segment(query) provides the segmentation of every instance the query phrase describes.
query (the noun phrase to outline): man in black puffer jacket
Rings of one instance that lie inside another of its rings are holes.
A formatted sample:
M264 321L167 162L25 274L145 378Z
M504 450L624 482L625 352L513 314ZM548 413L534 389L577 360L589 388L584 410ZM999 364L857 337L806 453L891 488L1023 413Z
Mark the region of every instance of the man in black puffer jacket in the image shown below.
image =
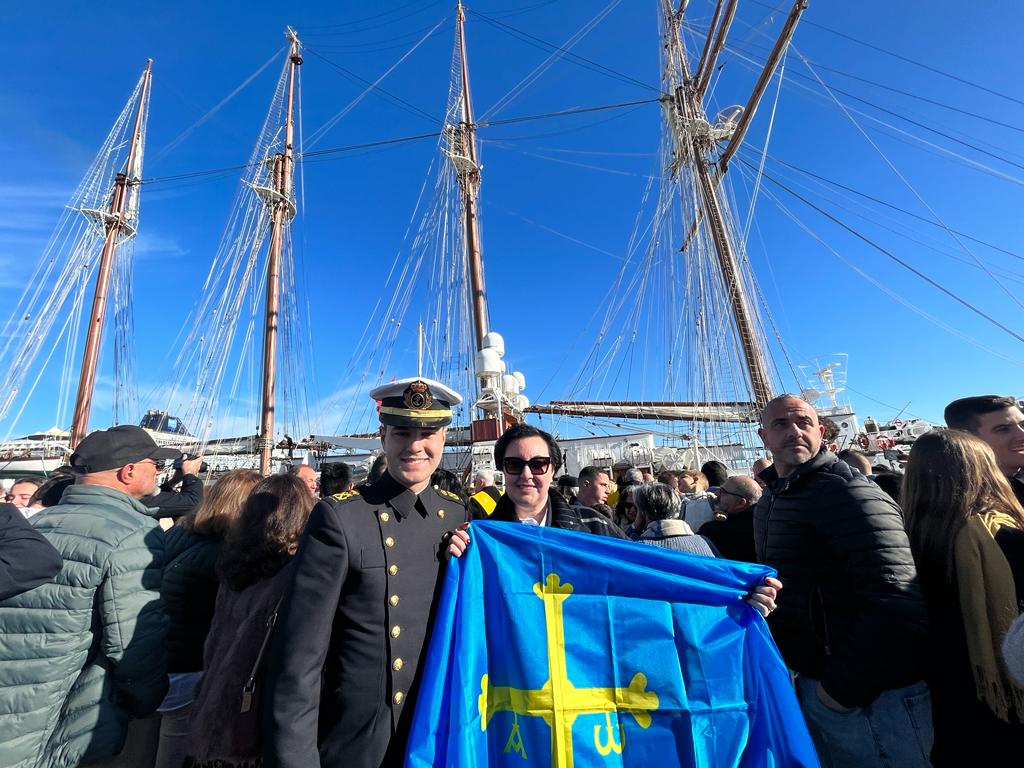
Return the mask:
M786 663L797 675L797 696L823 763L835 766L897 765L927 766L931 743L930 703L919 660L927 628L926 611L900 510L883 491L822 447L823 428L813 407L798 397L783 394L764 408L759 432L775 463L760 475L767 487L754 512L754 534L758 560L777 569L785 588L768 623Z

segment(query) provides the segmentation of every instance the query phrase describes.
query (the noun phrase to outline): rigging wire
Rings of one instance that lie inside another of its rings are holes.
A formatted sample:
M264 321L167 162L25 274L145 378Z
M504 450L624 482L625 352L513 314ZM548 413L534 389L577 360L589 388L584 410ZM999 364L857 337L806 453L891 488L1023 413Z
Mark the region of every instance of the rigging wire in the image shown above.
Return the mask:
M839 219L768 173L763 173L765 178L820 214L884 255L891 260L983 319L1017 340L1024 343L1024 337L968 301L939 283L858 230ZM740 162L755 172L757 168L744 159L739 157Z
M839 101L813 68L794 46L794 50L810 71L819 81L822 86L862 136L881 157L884 162L903 184L942 226L956 243L982 268L1002 291L1015 303L1024 310L1024 303L998 279L966 244L956 236L932 207L914 187L904 175L850 114L846 106Z
M191 125L179 134L156 153L152 162L158 162L188 139L195 130L203 125L211 119L227 104L240 93L274 62L278 61L283 52L288 49L288 43L279 49L240 84Z
M376 90L392 98L421 116L426 116L429 121L436 122L434 118L424 111L393 95L380 87L380 83L385 79L428 39L435 33L446 20L442 19L400 57L359 95L341 110L329 119L309 137L308 143L311 147L336 124L362 101L370 91ZM320 54L314 52L314 54L339 70L365 83L366 81L350 72L346 69L329 61Z
M764 156L778 164L801 174L865 199L937 228L944 228L942 224L877 197L783 160L766 152ZM951 229L957 235L1024 262L1024 255L1018 253L974 236L961 230ZM761 157L761 151L744 146L741 151L757 153Z
M522 40L551 51L560 51L569 60L588 70L611 77L611 78L637 85L646 89L661 93L660 89L630 76L594 61L581 56L516 28L472 9L466 8L467 14L474 16Z
M657 102L658 98L624 102L614 104L570 109L534 115L530 115L477 124L477 127L483 128L506 124L527 122L637 106ZM433 131L425 133L304 152L295 158L308 159L409 142L442 136L443 131ZM144 179L137 183L147 185L193 179L207 176L247 170L258 160L249 163Z
M598 26L621 2L621 0L612 0L578 30L558 49L526 75L501 98L480 115L481 120L502 110L516 99L560 58Z
M1022 100L930 65L899 54L877 45L812 21L804 19L801 24L817 28L834 35L931 72L1006 100L1024 106L1024 100ZM755 4L766 8L770 6L759 0L750 0Z

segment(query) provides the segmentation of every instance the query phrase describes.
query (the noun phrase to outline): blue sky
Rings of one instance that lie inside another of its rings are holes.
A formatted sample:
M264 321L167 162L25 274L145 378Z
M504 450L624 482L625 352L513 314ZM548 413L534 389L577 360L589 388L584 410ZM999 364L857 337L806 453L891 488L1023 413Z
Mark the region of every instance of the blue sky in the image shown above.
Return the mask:
M150 178L241 164L248 157L281 66L275 62L171 151L163 151L282 47L284 25L293 25L308 48L302 71L302 120L307 137L366 89L323 59L373 81L439 21L444 24L381 84L403 104L372 92L313 147L318 150L435 131L444 108L454 27L453 2L310 3L200 3L187 0L136 11L70 3L3 6L0 16L7 32L0 94L6 131L0 172L6 210L0 217L0 316L7 317L60 212L150 56L155 60L145 176ZM1021 295L1024 247L1019 223L1024 193L1024 65L1016 51L1024 8L1005 0L978 14L952 3L811 3L794 43L827 82L875 106L836 94L857 116L873 146L817 87L794 51L789 58L768 152L779 159L997 246L1010 254L968 240L970 254L941 229L873 205L869 211L769 164L769 172L973 305L1020 334L1020 309L1006 294ZM593 321L622 262L648 175L655 171L660 113L654 103L628 110L482 129L484 239L492 326L504 334L510 362L527 376L527 393L535 403L563 396L597 330ZM796 200L765 182L825 242L891 292L976 342L955 336L865 280L763 198L759 200L749 256L795 364L809 364L839 352L849 353L849 395L861 416L892 417L901 412L939 421L944 403L972 392L1024 393L1020 383L1024 345ZM424 140L306 163L302 212L294 225L298 268L306 286L313 350L306 381L316 430L334 429L333 403L354 393L341 377L405 232L437 142ZM199 293L238 182L236 173L144 188L135 273L137 377L142 401L173 375L173 343ZM650 98L659 74L656 1L623 0L572 51L623 76L614 78L561 60L553 64L522 96L492 116L496 119ZM467 30L475 109L481 115L548 54L471 14ZM562 43L607 5L583 0L481 0L470 9L547 42ZM742 2L714 104L742 103L756 75L740 54L761 60L788 3ZM55 376L47 375L15 431L49 427L54 419ZM109 418L109 378L102 380L92 425ZM749 147L762 146L771 103L766 104L748 138ZM713 4L694 0L687 15L697 29L707 23ZM249 431L253 418L242 415L224 429ZM414 359L415 333L402 343L406 361ZM1003 278L1000 288L974 260ZM969 85L925 68L954 73Z

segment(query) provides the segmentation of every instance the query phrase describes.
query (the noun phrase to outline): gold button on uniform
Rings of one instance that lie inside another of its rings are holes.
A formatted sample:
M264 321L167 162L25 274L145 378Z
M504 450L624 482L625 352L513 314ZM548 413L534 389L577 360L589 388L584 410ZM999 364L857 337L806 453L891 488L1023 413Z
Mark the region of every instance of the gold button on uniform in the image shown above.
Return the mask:
M393 662L392 666L395 671L400 671L404 664L403 660L400 658L396 658Z
M396 595L392 595L389 599L391 606L397 606L399 602L400 598Z
M390 517L388 513L386 512L381 512L380 515L380 520L385 523L389 521Z
M437 513L438 517L442 519L445 518L445 514L446 514L444 509L439 509Z
M395 704L399 704L403 701L404 697L404 693L398 690L394 695L393 699Z
M396 565L391 565L388 570L389 570L389 574L393 576L397 574L400 568Z
M395 541L392 537L388 537L385 539L385 543L387 547L394 547L395 543Z
M391 630L391 636L396 639L401 634L401 630L400 626L396 625Z

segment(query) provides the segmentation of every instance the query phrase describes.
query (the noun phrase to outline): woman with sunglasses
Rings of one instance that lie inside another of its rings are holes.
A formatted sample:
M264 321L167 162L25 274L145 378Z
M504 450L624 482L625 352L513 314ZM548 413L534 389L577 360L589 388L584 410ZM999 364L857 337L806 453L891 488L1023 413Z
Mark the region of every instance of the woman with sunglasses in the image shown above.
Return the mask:
M489 519L572 530L583 531L625 539L626 537L620 528L589 507L569 506L557 492L551 490L552 477L561 465L562 454L558 444L549 433L521 422L507 430L497 441L494 448L495 460L505 473L505 492ZM782 583L775 578L769 577L746 596L745 601L765 617L775 609L777 592L782 589Z
M562 463L562 453L557 443L549 433L527 424L522 423L513 426L500 437L494 447L495 461L505 474L505 492L489 519L587 532L626 539L621 529L601 514L587 507L569 505L560 494L552 489L552 480Z

